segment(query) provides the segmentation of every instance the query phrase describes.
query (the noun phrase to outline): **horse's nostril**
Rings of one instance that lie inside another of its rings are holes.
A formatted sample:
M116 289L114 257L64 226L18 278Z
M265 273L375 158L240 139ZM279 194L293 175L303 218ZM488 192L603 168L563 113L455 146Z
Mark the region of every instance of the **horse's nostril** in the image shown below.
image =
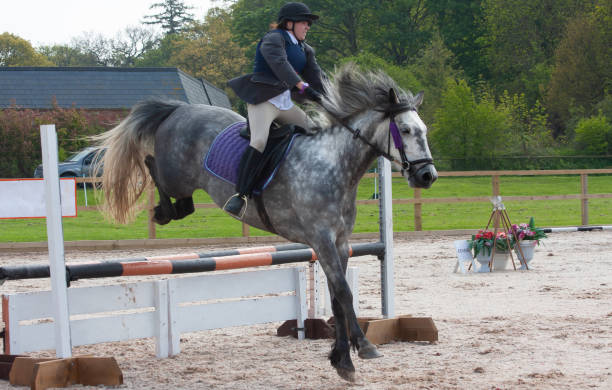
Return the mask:
M432 175L431 172L427 171L428 172L423 172L419 175L419 179L421 183L431 183L435 180Z

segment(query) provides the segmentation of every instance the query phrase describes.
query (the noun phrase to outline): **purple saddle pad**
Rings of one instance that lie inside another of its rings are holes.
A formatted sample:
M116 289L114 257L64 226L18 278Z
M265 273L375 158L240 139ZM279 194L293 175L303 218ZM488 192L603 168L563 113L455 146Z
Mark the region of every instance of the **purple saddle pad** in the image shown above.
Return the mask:
M213 142L204 160L204 168L212 174L226 181L235 185L237 181L238 173L238 166L242 155L249 144L248 140L240 136L240 131L246 126L246 122L238 122L229 126L218 135Z
M240 131L246 127L246 122L238 122L229 126L218 135L213 142L203 162L204 168L213 175L229 183L235 185L238 178L238 168L242 155L248 146L250 141L240 136ZM297 134L294 134L291 139L287 144L287 148L283 151L281 158L277 159L275 166L269 166L263 170L263 174L255 188L256 193L266 188L276 174L278 168L293 145L293 141ZM268 153L268 147L264 153Z

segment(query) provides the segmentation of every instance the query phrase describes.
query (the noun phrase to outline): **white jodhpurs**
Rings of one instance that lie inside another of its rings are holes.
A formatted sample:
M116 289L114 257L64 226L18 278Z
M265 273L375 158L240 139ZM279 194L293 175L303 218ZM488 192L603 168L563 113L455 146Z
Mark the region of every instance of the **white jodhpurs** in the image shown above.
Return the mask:
M281 124L294 124L306 128L308 127L308 118L304 111L296 105L288 110L281 110L267 101L256 105L247 104L248 115L250 131L250 146L256 149L260 152L263 152L267 143L271 124L275 120Z

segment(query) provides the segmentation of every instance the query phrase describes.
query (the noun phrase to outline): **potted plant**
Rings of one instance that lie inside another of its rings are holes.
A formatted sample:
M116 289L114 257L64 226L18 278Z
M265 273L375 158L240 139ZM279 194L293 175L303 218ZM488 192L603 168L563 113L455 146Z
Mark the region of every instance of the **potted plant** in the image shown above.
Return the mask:
M472 240L468 240L469 246L473 251L474 257L481 265L481 270L486 271L490 270L489 265L490 263L494 264L497 268L505 268L510 250L513 248L513 242L506 233L502 231L497 233L496 237L494 232L486 230L479 230L478 234L472 235ZM493 260L491 257L493 253L493 245L495 245L495 254Z
M534 218L530 217L529 224L525 223L522 223L518 225L512 225L511 237L515 252L518 258L521 263L529 263L533 258L536 245L539 245L541 239L548 237L543 230L535 226Z

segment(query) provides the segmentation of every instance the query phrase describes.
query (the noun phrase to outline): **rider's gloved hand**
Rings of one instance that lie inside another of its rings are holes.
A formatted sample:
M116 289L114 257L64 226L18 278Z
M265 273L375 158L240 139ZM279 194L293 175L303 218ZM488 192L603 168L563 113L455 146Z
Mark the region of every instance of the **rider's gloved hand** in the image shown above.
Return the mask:
M313 88L309 86L304 89L304 93L308 99L315 102L320 104L322 101L322 95L318 91Z
M311 87L310 87L308 83L304 82L300 82L300 84L298 84L299 93L304 95L310 100L316 102L320 104L322 100L322 95L317 91Z

